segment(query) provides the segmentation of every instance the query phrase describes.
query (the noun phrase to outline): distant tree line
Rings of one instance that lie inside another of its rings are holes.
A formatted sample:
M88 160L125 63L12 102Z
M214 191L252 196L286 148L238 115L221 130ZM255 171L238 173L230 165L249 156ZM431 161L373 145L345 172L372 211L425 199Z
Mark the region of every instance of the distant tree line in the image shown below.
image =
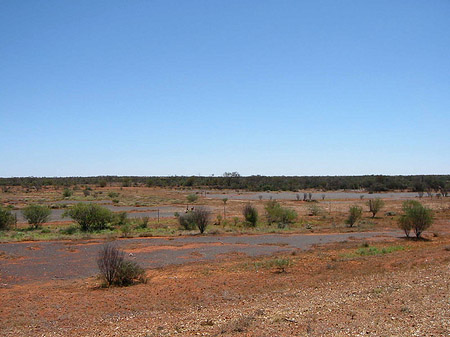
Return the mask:
M433 191L445 196L450 189L450 175L422 175L400 176L373 175L357 176L241 176L236 172L226 173L222 176L170 176L166 177L120 176L72 177L24 177L0 178L0 185L3 191L7 191L7 186L21 186L27 188L39 189L45 186L58 186L67 187L77 185L96 185L100 187L111 186L120 186L124 187L139 186L176 188L200 188L223 189L234 189L254 191L296 191L308 189L318 189L323 191L360 189L370 192L379 192L397 190L405 190L417 192L428 192Z

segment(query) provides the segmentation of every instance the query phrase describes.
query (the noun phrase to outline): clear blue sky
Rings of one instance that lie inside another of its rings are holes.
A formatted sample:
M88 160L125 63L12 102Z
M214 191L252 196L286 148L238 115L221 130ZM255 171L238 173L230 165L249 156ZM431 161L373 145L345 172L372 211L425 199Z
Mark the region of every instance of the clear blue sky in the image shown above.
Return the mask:
M237 171L243 175L450 174L450 0L328 1L247 1L243 0L161 1L142 0L126 1L29 1L2 0L0 4L0 176L171 175L219 175L226 171Z

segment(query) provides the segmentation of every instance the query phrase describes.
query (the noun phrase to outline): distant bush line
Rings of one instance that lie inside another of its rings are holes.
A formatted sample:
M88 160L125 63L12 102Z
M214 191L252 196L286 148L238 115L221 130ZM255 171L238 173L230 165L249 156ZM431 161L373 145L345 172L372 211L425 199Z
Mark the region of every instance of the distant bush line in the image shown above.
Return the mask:
M170 176L166 177L118 176L74 177L24 177L0 178L0 184L4 191L6 186L18 186L39 189L43 186L60 186L67 187L75 185L96 185L102 187L114 185L123 187L140 186L174 188L199 188L222 189L235 189L253 191L296 191L308 189L319 189L325 191L359 189L371 192L380 192L398 190L406 190L417 192L435 191L443 196L447 195L450 188L450 175L422 175L400 176L373 175L357 176L240 176L237 172L226 173L222 176Z

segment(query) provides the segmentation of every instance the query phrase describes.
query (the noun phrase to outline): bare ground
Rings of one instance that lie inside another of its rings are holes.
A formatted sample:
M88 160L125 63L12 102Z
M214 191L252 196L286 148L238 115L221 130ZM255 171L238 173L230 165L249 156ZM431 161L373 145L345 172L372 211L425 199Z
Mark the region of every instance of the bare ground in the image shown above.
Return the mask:
M377 242L372 245L403 245L407 249L388 254L364 257L349 257L361 243L338 243L287 256L294 264L285 272L263 267L270 257L256 258L230 257L225 261L193 264L149 270L149 283L125 288L102 289L95 278L82 280L39 282L0 289L2 304L0 310L1 323L0 335L7 336L226 336L449 336L450 326L450 238L440 237L427 242L420 242L392 239L384 243Z

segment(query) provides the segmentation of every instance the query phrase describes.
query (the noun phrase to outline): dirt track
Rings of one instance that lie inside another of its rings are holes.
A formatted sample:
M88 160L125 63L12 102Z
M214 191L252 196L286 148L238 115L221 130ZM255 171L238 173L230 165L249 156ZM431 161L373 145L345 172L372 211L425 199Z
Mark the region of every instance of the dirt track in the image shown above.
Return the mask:
M356 239L360 239L378 236L400 236L399 232L369 232L361 233L310 235L293 234L289 235L271 234L261 235L221 236L194 236L170 238L144 238L122 239L116 241L118 246L128 254L130 259L134 259L146 268L155 268L170 265L219 259L240 254L251 256L267 255L282 252L289 252L298 249L307 249L314 245ZM100 240L78 241L26 242L0 244L0 287L6 287L16 284L29 283L39 281L44 282L56 279L64 280L84 278L93 276L97 273L96 256L104 241Z

